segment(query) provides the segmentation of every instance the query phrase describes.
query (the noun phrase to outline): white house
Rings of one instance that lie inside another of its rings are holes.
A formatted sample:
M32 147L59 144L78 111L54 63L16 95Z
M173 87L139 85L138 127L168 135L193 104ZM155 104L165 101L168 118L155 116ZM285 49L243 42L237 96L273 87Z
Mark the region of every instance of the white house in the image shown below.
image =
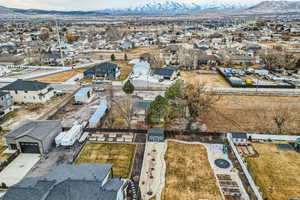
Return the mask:
M51 84L43 82L35 81L30 81L18 79L18 80L3 87L3 88L0 89L7 92L9 92L12 97L14 102L23 103L44 103L51 99L54 95L54 89L49 85Z

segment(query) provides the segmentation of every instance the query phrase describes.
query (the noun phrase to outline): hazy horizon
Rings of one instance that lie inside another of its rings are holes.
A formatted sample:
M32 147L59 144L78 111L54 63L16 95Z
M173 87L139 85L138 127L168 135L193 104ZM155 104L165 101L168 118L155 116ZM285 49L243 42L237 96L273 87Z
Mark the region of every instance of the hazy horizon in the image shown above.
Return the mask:
M0 5L3 6L15 8L30 9L58 10L64 11L77 10L85 11L92 10L99 10L109 8L125 8L133 6L139 6L151 2L156 2L175 1L187 3L195 3L199 4L204 3L215 4L219 2L224 3L244 4L253 4L258 3L264 0L253 0L249 3L249 1L233 0L149 0L145 1L135 0L116 0L106 1L100 0L102 1L96 0L85 0L84 3L80 0L0 0Z

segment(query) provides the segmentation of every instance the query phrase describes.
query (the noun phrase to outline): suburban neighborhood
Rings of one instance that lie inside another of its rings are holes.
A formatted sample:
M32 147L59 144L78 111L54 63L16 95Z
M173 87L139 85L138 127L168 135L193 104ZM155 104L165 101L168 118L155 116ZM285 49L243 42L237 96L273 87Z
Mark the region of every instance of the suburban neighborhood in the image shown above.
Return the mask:
M21 1L14 5L0 2L0 200L230 200L300 200L300 1L259 1L254 4L231 4L220 9L217 3L207 6L169 1L162 3L153 2L142 7L124 9L112 8L71 11L67 9L36 9L33 2L28 8L21 8Z

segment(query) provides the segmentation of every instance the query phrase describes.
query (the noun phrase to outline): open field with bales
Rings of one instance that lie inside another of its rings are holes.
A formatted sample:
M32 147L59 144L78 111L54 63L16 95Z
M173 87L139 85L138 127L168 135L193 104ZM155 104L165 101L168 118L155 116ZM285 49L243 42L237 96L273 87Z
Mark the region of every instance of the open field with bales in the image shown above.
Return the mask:
M282 134L298 134L300 131L300 97L265 96L251 95L221 95L221 99L214 105L214 109L212 109L201 118L202 122L206 124L209 131L224 132L232 131L239 132L239 131L253 133L278 133L278 129L274 120L274 116L281 114L279 113L275 114L274 109L279 107L283 108L282 114L286 114L287 120L282 130ZM288 109L287 114L283 111Z
M208 160L207 150L203 145L195 144L184 144L176 142L168 142L168 147L167 151L165 155L166 167L166 176L165 187L162 193L162 200L180 200L185 199L189 200L196 199L204 199L217 200L221 199L221 195L217 185L216 179L214 175L213 171Z
M181 78L185 83L194 84L205 84L206 86L215 87L220 87L224 88L231 87L225 79L219 74L197 74L197 72L193 71L182 71L181 74Z
M300 164L300 154L292 150L284 150L278 149L275 144L264 144L254 143L253 145L256 150L259 154L259 157L252 157L246 158L248 168L261 192L263 193L263 196L269 200L279 200L296 198L300 198L300 172L299 168Z
M82 73L87 69L75 69L73 70L67 71L54 74L38 78L34 79L35 80L43 82L54 83L59 83L64 82L68 80L74 76L80 73Z
M128 178L130 173L131 168L136 146L132 144L128 144L106 143L100 143L88 142L85 146L82 151L79 155L74 164L86 163L109 164L113 164L113 174L124 178Z

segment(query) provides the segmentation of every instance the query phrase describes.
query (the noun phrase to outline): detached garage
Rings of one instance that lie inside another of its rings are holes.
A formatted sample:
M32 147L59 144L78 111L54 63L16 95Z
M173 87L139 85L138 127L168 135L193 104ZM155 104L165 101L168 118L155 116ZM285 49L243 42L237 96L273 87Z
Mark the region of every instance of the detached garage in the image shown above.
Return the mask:
M5 136L8 147L12 150L18 150L22 153L32 153L43 154L48 152L52 146L55 138L62 130L61 126L61 122L56 120L27 120L15 129L8 133Z

